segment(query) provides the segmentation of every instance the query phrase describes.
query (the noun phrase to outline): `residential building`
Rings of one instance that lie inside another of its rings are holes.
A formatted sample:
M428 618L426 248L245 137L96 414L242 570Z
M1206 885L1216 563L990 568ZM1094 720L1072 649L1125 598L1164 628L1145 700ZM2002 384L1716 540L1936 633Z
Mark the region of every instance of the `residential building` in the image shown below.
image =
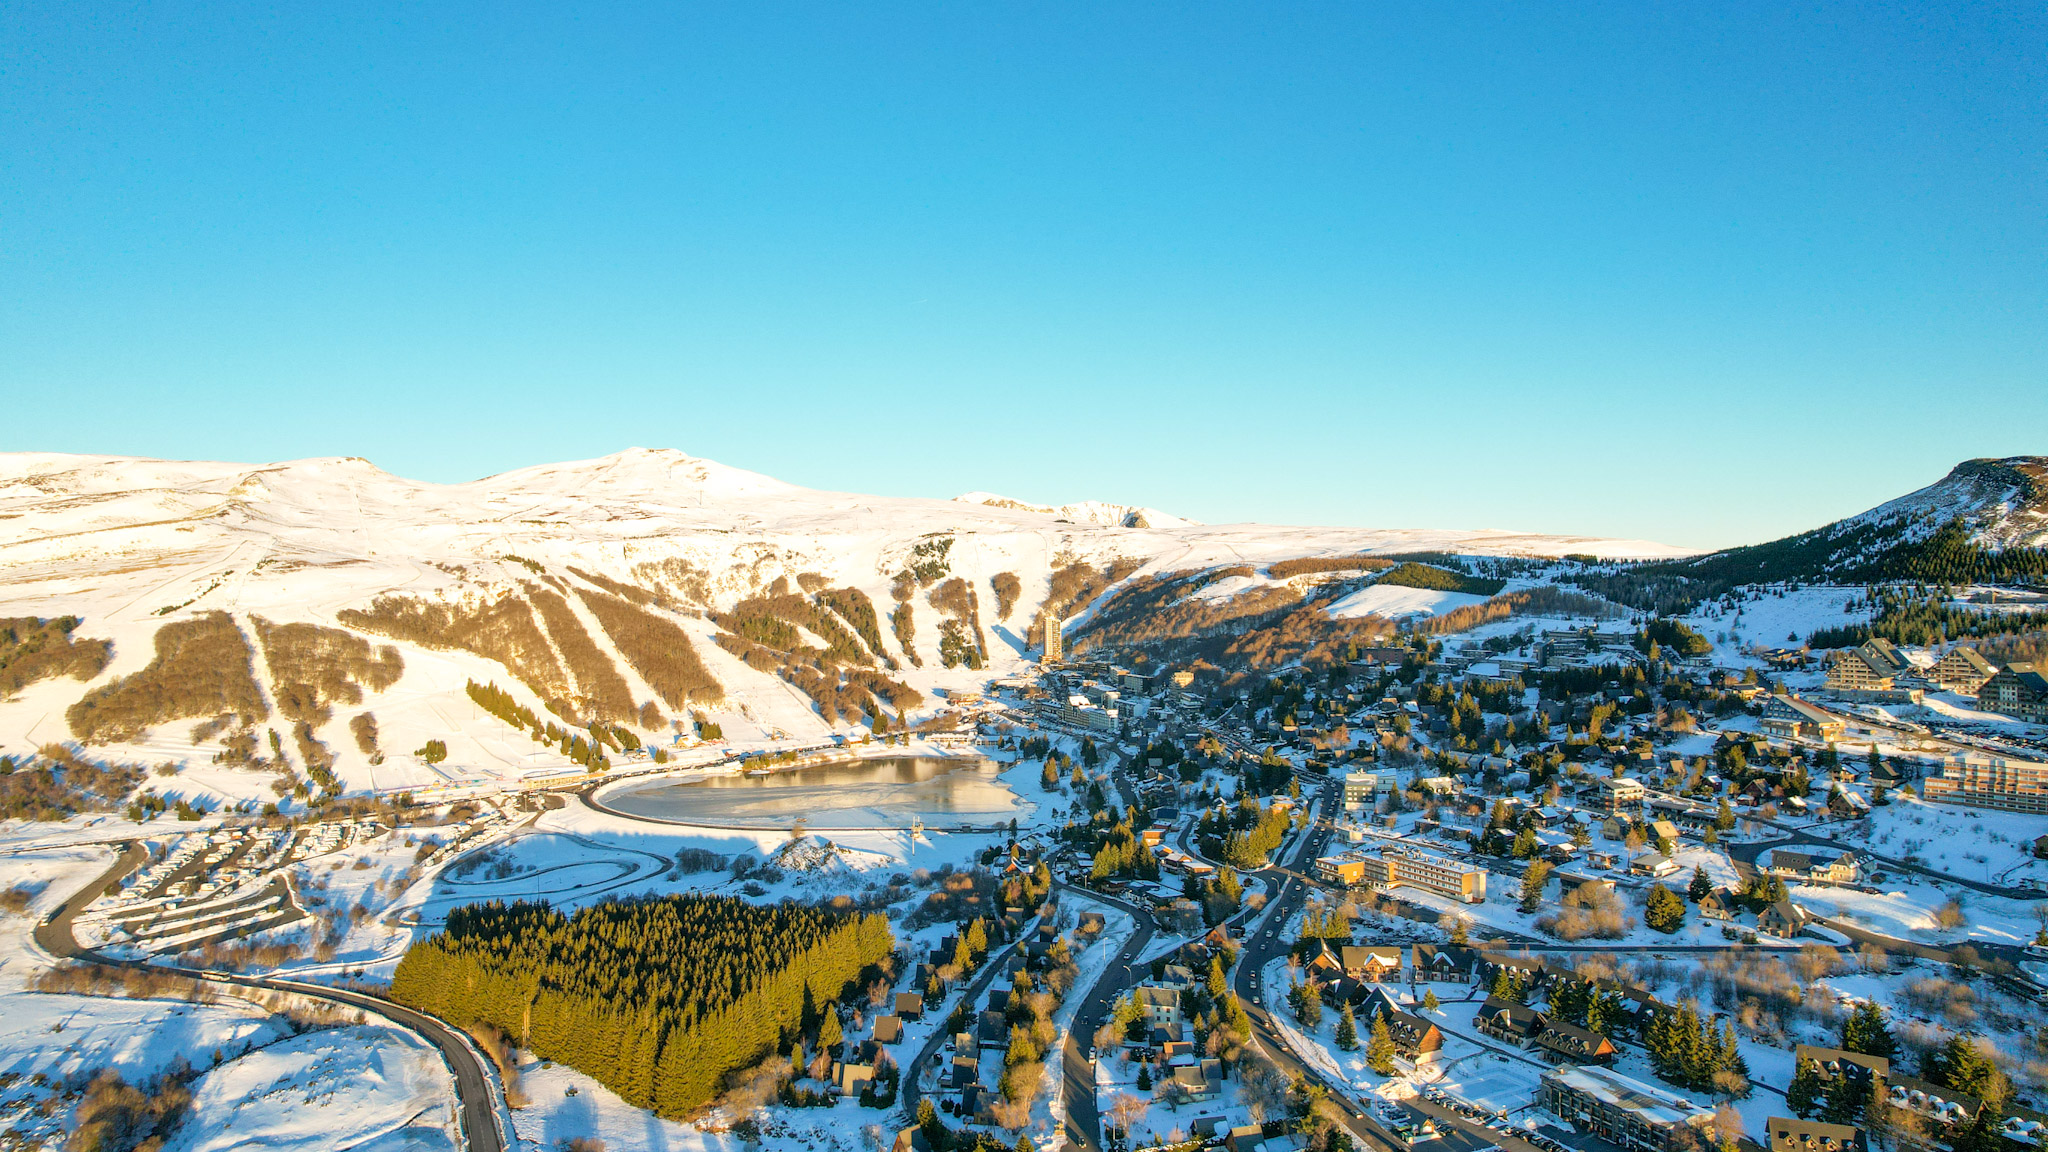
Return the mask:
M1544 1014L1524 1004L1489 996L1473 1019L1473 1027L1487 1035L1520 1046L1528 1045L1549 1026L1550 1021Z
M1346 975L1354 979L1375 983L1390 980L1399 981L1402 969L1402 950L1397 946L1365 946L1345 945L1340 949L1342 965Z
M1766 1120L1767 1152L1866 1152L1866 1143L1863 1130L1855 1126L1773 1116Z
M1147 1028L1165 1028L1177 1031L1181 1018L1180 990L1146 985L1135 988L1134 993L1142 1010Z
M1609 776L1596 781L1599 799L1605 811L1614 813L1633 808L1640 808L1645 796L1645 789L1640 780L1626 777Z
M1827 692L1888 692L1894 688L1894 673L1868 656L1860 649L1845 649L1833 652L1829 657L1824 688Z
M2034 663L2015 663L1989 677L1979 690L1978 701L1981 708L2028 722L2048 724L2048 677Z
M1772 874L1795 879L1847 884L1856 882L1859 874L1859 859L1855 852L1836 849L1791 849L1779 848L1768 851L1767 871Z
M1473 974L1474 955L1470 949L1461 946L1416 944L1411 949L1411 978L1418 982L1442 982L1469 983Z
M1759 931L1785 938L1790 938L1799 935L1804 929L1807 919L1806 913L1788 898L1771 904L1757 914L1757 927Z
M1618 1049L1606 1035L1551 1018L1534 1038L1533 1046L1546 1057L1560 1063L1579 1064L1605 1064L1616 1056Z
M1405 886L1417 888L1470 903L1484 903L1486 896L1486 869L1404 846L1389 845L1374 853L1362 854L1353 858L1363 862L1361 883L1389 888ZM1324 860L1316 862L1320 874L1324 869Z
M1360 769L1352 769L1345 773L1343 781L1343 802L1346 807L1374 805L1378 793L1394 791L1396 784L1394 773Z
M1629 872L1633 875L1652 877L1661 877L1671 875L1682 870L1682 865L1659 852L1651 851L1636 857L1631 861Z
M1965 804L2029 813L2048 813L2048 762L2015 759L1972 752L1950 758L1944 765L1941 775L1927 778L1922 785L1922 796L1928 801ZM1991 688L1988 684L1984 694L1980 694L1980 704Z
M1773 696L1764 706L1760 726L1765 733L1784 739L1800 739L1817 742L1838 740L1846 730L1846 720L1795 696Z
M1603 1068L1565 1066L1543 1073L1539 1098L1546 1110L1632 1152L1674 1152L1678 1149L1715 1143L1705 1132L1715 1112L1667 1089L1637 1081Z
M1986 682L1996 675L1998 669L1982 657L1974 647L1960 646L1945 654L1927 674L1929 681L1945 689L1969 696L1977 696Z

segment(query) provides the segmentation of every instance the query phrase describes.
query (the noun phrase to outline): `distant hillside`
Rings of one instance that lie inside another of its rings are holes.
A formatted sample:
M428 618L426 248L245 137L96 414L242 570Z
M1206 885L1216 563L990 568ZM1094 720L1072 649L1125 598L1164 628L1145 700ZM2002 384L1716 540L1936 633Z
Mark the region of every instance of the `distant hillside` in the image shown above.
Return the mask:
M2048 576L2048 456L1967 460L1936 483L1865 512L1798 535L1692 558L1633 566L1625 571L1580 577L1577 582L1621 602L1670 613L1743 584L1827 581L1849 583L1908 581L1949 584L2026 581Z

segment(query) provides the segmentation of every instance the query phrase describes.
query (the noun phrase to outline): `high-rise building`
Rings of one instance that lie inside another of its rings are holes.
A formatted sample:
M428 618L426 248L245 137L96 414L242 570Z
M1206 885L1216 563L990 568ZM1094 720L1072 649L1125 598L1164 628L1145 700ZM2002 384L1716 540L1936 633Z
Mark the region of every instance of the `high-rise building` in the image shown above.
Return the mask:
M1057 616L1049 612L1045 619L1042 664L1057 664L1063 660L1061 629L1061 622Z

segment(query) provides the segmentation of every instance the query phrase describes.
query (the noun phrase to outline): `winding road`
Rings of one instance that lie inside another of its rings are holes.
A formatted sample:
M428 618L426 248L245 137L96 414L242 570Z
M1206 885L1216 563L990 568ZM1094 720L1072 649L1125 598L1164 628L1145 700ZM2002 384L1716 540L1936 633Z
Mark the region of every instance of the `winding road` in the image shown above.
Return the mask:
M258 990L295 994L357 1008L420 1035L439 1051L454 1077L460 1104L458 1114L465 1148L475 1152L506 1152L506 1138L501 1126L498 1091L486 1058L462 1031L426 1014L359 992L288 980L244 977L224 973L111 959L78 945L71 926L76 914L148 859L145 849L138 842L125 842L120 858L103 874L66 900L32 930L36 946L53 958L145 971L170 973L233 990Z

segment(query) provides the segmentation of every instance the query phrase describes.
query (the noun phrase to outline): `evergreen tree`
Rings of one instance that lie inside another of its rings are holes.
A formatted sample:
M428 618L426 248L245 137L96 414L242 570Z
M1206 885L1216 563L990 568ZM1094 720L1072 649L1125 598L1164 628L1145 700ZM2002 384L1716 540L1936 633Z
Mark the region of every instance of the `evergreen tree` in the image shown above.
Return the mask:
M1433 990L1426 990L1422 1003L1425 1010L1434 1011L1440 1007L1440 1001Z
M843 1029L836 1007L828 1006L822 1017L818 1037L819 1049L836 1056L843 1041Z
M1843 1050L1863 1054L1891 1058L1897 1056L1898 1046L1890 1031L1884 1013L1874 1002L1865 1001L1844 1021L1840 1045Z
M1366 1064L1375 1072L1383 1076L1391 1076L1394 1072L1394 1060L1396 1050L1389 1034L1385 1014L1379 1013L1374 1016L1374 1022L1366 1052Z
M1668 934L1676 932L1683 924L1686 913L1685 903L1667 887L1660 883L1653 885L1644 909L1644 924L1654 930Z
M1345 1051L1351 1051L1357 1049L1358 1041L1355 1019L1351 1005L1347 1002L1342 1006L1336 1027L1335 1042L1338 1048Z
M1697 866L1688 885L1687 894L1689 900L1696 905L1703 899L1712 892L1713 886L1712 882L1702 866Z
M1786 1092L1787 1107L1799 1118L1812 1118L1826 1091L1826 1085L1816 1061L1807 1058L1799 1060Z
M1546 861L1537 860L1530 863L1525 873L1521 887L1519 910L1526 914L1538 911L1542 907L1543 892L1553 867Z

